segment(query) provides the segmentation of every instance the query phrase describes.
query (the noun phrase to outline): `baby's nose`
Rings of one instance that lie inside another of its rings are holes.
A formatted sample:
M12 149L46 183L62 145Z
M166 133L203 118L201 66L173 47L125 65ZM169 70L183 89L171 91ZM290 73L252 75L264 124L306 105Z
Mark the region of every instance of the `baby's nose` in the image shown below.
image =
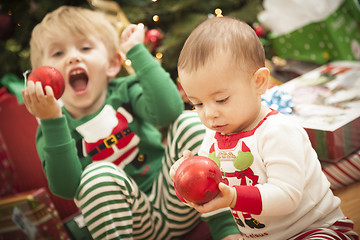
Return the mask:
M206 114L207 118L213 118L217 117L218 113L216 109L213 107L206 107Z

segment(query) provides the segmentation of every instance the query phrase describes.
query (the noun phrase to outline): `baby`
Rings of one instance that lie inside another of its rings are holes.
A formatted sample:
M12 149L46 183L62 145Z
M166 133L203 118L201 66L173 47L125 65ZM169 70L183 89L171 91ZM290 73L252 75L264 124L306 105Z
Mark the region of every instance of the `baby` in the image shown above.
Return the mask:
M283 239L358 239L358 235L353 230L353 222L344 216L339 206L341 200L334 196L329 187L329 183L322 171L319 160L304 129L280 113L261 104L261 97L268 87L269 71L265 66L265 56L263 47L253 29L240 20L227 17L207 19L193 31L185 42L178 61L178 73L182 86L204 125L208 128L198 155L207 156L220 163L224 181L219 184L220 192L216 198L200 206L189 201L188 204L203 213L227 207L231 208L235 220L244 239L278 240ZM173 165L169 175L173 177L179 165L190 156L191 152L185 152L184 157Z

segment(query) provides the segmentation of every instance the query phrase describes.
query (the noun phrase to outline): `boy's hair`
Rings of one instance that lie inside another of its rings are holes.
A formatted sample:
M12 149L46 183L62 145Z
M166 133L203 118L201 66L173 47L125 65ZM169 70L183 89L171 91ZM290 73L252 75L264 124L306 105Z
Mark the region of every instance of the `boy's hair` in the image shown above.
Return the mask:
M215 17L206 20L193 30L192 32L185 42L182 50L181 50L178 62L178 70L194 71L203 66L210 61L214 61L218 55L228 53L233 58L235 66L239 66L243 70L248 70L254 72L259 68L265 66L265 56L264 49L258 37L253 29L247 24L237 19L229 17Z
M115 29L102 13L88 9L79 7L67 6L62 6L52 12L48 13L41 22L33 28L30 44L30 52L32 69L40 66L44 54L42 46L44 42L51 38L56 38L56 36L70 35L79 36L84 36L93 35L99 38L103 42L109 53L109 56L112 57L120 51L119 46L119 37Z

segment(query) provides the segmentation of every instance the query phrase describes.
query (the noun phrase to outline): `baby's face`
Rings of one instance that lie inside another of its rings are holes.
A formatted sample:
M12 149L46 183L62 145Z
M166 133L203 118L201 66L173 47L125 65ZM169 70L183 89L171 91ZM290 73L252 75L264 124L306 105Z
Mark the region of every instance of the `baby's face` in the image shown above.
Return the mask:
M259 97L254 83L252 74L240 71L239 68L234 66L231 56L224 55L218 57L213 61L209 61L206 65L190 73L179 70L179 76L181 84L189 99L193 104L203 124L207 127L223 134L230 134L248 130L250 129L260 110Z
M65 81L65 91L61 99L66 109L75 117L80 117L95 112L104 104L106 95L108 80L108 70L111 66L107 50L102 41L93 35L85 36L59 36L48 40L44 46L44 56L42 64L54 67L62 73Z

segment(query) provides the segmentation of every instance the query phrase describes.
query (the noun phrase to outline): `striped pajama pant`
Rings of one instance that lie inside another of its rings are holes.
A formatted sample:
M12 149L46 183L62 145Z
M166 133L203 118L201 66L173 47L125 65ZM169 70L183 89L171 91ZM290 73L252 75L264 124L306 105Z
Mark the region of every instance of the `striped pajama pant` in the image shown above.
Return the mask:
M322 228L314 229L300 233L288 239L289 240L359 240L359 237L357 233L353 231L354 223L350 220L348 218L344 218L339 220L329 227L325 228Z
M86 167L83 173L82 178L75 201L81 210L88 228L94 239L179 239L195 227L200 222L200 214L195 210L187 206L177 198L172 181L169 175L169 170L173 163L182 156L182 152L187 149L196 154L200 146L205 132L205 128L201 123L196 113L191 111L185 111L170 127L167 136L167 145L163 159L162 170L153 185L152 192L148 196L139 190L137 185L132 179L127 176L123 170L117 168L114 164L106 162L95 162Z

